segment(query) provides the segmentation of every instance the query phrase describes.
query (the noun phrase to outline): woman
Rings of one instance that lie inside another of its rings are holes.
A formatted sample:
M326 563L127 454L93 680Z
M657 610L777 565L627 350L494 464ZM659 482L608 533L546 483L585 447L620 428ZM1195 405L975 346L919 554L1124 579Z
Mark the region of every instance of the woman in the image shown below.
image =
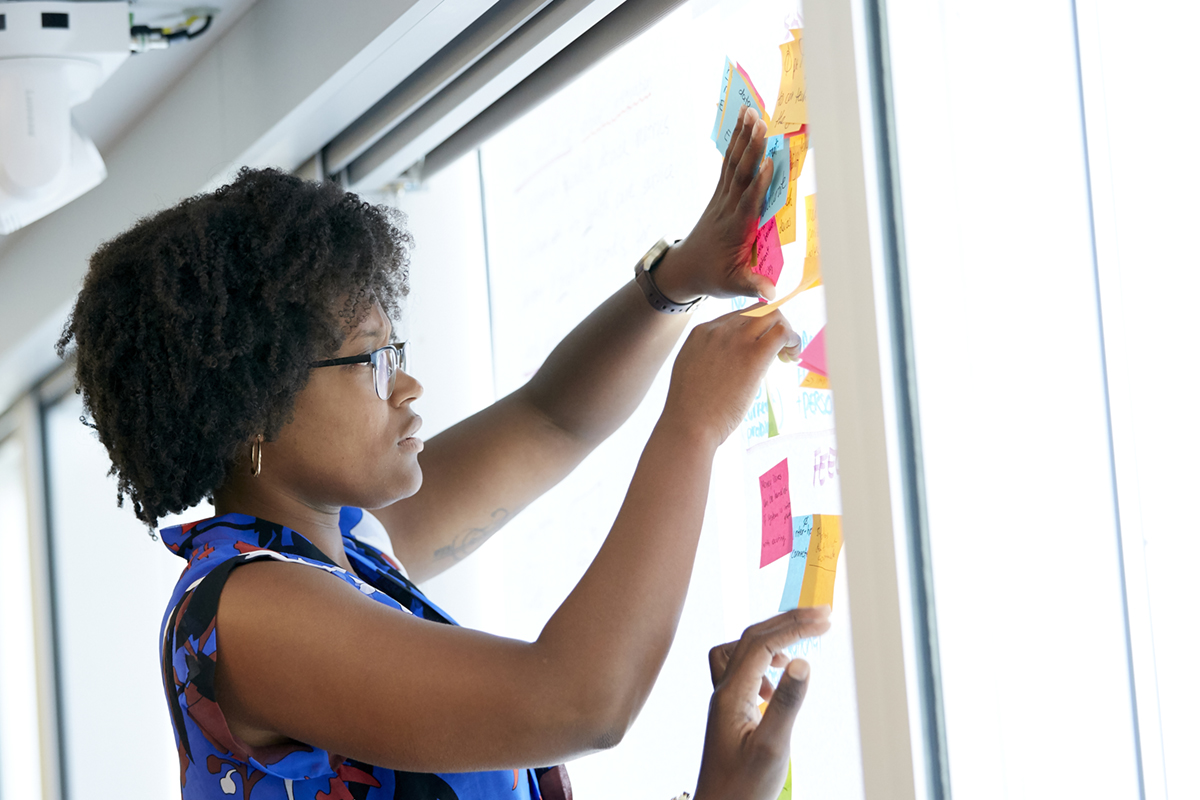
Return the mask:
M745 111L711 201L692 233L650 267L652 275L619 290L564 339L528 385L423 444L413 406L423 387L405 372L404 344L393 342L391 319L406 288L408 237L389 214L329 184L315 185L275 171L243 171L234 183L144 220L97 251L59 350L75 343L79 383L122 493L147 525L211 497L217 517L162 530L164 543L188 561L164 616L161 647L164 682L178 744L184 798L245 798L538 797L540 785L561 793L562 771L528 770L618 743L646 699L671 644L694 559L715 449L738 424L773 356L795 357L798 339L778 312L759 318L730 315L695 328L675 361L669 397L612 531L586 574L532 644L459 628L415 587L470 553L522 508L565 476L634 410L684 327L686 315L662 313L702 296L773 295L773 286L749 270L756 219L771 174L759 170L766 125ZM821 621L797 617L791 632L819 632Z

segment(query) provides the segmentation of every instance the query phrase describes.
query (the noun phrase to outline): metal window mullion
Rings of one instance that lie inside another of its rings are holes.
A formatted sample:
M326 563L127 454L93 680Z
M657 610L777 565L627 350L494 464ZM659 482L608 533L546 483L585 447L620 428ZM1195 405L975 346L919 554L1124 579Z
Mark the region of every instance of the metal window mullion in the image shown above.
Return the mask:
M931 800L948 800L951 796L947 742L941 680L933 573L924 480L918 400L905 253L896 132L889 55L885 0L865 0L864 14L873 124L876 148L882 246L892 348L899 452L913 611L914 639L927 789Z

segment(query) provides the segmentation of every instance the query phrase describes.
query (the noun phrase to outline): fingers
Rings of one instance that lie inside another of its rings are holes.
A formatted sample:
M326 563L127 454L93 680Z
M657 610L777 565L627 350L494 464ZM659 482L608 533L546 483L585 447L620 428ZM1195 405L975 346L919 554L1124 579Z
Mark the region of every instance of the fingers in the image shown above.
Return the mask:
M716 687L725 673L730 657L738 643L736 641L725 643L712 648L709 653L709 658L710 674L714 688Z
M736 163L731 189L734 193L742 195L742 201L747 190L755 180L756 171L761 172L758 168L764 154L766 145L765 137L766 125L757 115L753 108L746 111L746 119L743 132L740 138L741 150L735 151ZM769 185L769 174L766 181ZM751 124L748 120L754 120Z
M738 213L747 216L758 217L771 182L774 168L774 160L766 160L752 181L743 192L738 204ZM765 138L762 142L762 150L765 150ZM760 151L759 158L763 155Z
M736 145L742 145L736 149L736 154L739 158L745 145L742 136L743 128L749 128L751 124L745 123L745 117L748 107L743 105L739 110L736 125L731 135L730 144L726 151L726 157L723 161L720 184L720 190L724 191L728 189L732 182L734 170L738 162L734 150Z
M777 288L769 279L762 275L746 269L736 289L738 293L747 296L762 297L772 301L775 297Z
M829 606L793 609L752 626L746 630L730 658L722 682L736 682L745 684L746 693L756 691L761 677L776 659L778 655L784 654L785 648L801 639L822 634L829 628Z
M811 670L807 662L797 658L789 663L773 692L762 719L754 734L757 746L767 746L771 752L788 752L790 748L790 737L796 717L806 694Z

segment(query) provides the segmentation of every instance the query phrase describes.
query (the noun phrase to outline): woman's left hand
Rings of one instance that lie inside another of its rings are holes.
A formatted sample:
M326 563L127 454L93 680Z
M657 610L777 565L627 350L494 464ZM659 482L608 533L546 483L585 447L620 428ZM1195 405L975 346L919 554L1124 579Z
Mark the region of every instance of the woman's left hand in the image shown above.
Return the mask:
M669 252L654 273L656 285L668 298L677 302L686 302L703 295L718 297L748 296L774 298L776 289L767 278L751 272L752 252L761 207L770 183L774 165L769 160L756 170L762 160L766 145L766 125L752 108L743 107L739 113L739 121L733 132L714 195L694 228L687 238Z

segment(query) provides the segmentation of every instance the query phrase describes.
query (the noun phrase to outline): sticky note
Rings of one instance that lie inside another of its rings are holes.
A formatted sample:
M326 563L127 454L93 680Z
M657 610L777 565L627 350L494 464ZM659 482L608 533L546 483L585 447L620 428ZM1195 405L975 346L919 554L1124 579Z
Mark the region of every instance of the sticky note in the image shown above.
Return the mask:
M783 593L779 608L780 613L798 607L804 575L813 523L813 515L792 517L793 533L793 541Z
M802 33L800 29L792 30L793 40L780 45L782 60L782 70L779 91L767 135L793 133L799 130L807 121L806 97L803 54Z
M787 197L784 206L775 216L779 231L780 243L784 245L796 241L796 208L798 196L798 189L796 183L802 169L807 151L807 133L803 131L806 126L802 126L801 132L786 137L789 143L789 179Z
M745 69L739 63L735 65L736 70L741 76L749 90L753 96L758 108L761 109L764 121L770 123L770 118L766 111L766 105L761 95L757 90Z
M805 125L798 133L787 135L790 151L790 162L789 166L790 178L793 182L799 177L806 157L808 146L808 137Z
M766 277L772 284L776 285L784 264L778 229L776 221L773 217L766 226L759 228L752 251L752 272Z
M792 800L792 764L790 758L787 776L782 790L779 796L778 800Z
M801 285L797 287L783 297L765 305L756 306L742 312L742 316L757 317L761 317L767 315L796 297L806 288Z
M760 568L790 554L793 544L788 462L786 458L759 477L759 482L762 506L762 532L760 562Z
M799 366L821 375L827 376L826 355L825 351L824 334L825 328L823 327L800 353L799 358Z
M730 80L730 76L734 69L733 65L728 58L726 58L718 100L716 113L710 137L715 143L718 139L718 133L720 129L724 111L726 98Z
M801 608L822 605L832 605L837 563L842 544L842 536L840 516L832 515L814 515L803 582L798 603Z
M766 148L764 158L771 161L774 167L770 183L760 213L759 227L765 226L783 206L787 198L790 170L790 148L787 139L781 135L769 137L766 141Z
M806 253L803 272L800 285L802 292L820 285L823 283L821 273L819 239L816 212L816 194L805 197L806 215Z
M762 101L743 70L736 68L729 73L729 83L726 88L721 120L719 124L715 144L721 155L725 154L731 141L733 132L737 124L738 113L742 106L748 106L755 109L764 120L770 121Z
M828 377L812 371L809 372L800 384L800 388L811 389L829 389L829 384Z

